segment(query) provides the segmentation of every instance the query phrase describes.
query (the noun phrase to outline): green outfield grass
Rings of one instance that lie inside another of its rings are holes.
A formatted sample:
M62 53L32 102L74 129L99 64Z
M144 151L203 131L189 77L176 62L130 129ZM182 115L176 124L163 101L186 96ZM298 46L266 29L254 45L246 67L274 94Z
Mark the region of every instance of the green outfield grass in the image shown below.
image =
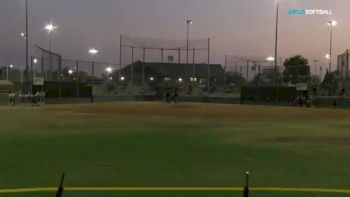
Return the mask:
M295 187L318 188L341 188L350 189L350 111L331 109L311 109L284 107L228 105L218 104L188 104L142 103L106 103L100 104L61 105L38 108L24 107L2 107L0 117L0 189L9 188L52 187L57 185L62 172L66 173L65 186L241 186L244 182L244 174L248 169L251 173L251 185L258 187ZM64 196L84 197L111 196L139 197L218 196L242 196L241 192L71 192L67 191ZM343 194L264 192L255 192L253 196L289 197L294 196L320 196L325 197L350 196ZM0 196L27 197L35 197L53 196L53 193L15 193L13 194L0 194Z

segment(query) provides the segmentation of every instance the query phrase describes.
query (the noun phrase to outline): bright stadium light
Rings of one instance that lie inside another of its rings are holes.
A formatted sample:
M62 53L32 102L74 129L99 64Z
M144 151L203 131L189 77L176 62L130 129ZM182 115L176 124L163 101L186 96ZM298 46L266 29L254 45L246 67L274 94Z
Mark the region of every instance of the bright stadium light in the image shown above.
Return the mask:
M332 21L328 21L327 23L329 26L333 26L332 27L337 25L339 23L337 21L333 20Z
M33 62L35 65L38 61L38 59L34 58L33 61Z
M272 62L276 59L272 56L268 56L266 59L266 61Z
M20 35L22 38L26 38L26 34L22 32Z
M325 57L326 59L330 59L331 58L330 54L326 54Z
M94 49L96 48L93 48L89 49L89 52L92 56L98 53L98 50Z
M154 77L150 77L150 79L149 77L150 81L154 81Z
M109 77L110 80L114 79L112 78L114 77Z
M112 73L112 69L113 70L111 67L107 67L105 70L108 74Z
M57 30L57 26L53 25L54 24L50 23L46 25L45 26L45 30L49 31L47 32L50 33L54 31Z
M15 67L11 64L8 66L11 68Z
M178 78L178 81L181 82L184 80L182 78Z
M69 75L72 75L73 74L73 70L71 69L69 69L68 72Z
M121 76L123 77L120 77L120 80L123 81L125 80L125 77Z

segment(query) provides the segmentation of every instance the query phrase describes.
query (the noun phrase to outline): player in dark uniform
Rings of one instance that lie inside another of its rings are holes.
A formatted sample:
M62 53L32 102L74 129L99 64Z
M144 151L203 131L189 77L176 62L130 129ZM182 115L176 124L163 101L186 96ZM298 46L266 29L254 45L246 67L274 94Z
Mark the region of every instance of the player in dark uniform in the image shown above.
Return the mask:
M166 94L166 102L169 103L170 103L170 93L168 91Z

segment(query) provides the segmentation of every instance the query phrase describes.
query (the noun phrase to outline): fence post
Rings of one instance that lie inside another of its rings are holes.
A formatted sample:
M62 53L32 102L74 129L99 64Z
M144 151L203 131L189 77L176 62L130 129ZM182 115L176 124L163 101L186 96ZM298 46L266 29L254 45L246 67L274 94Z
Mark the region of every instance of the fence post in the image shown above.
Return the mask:
M249 171L247 171L246 174L246 181L245 186L243 190L243 197L249 197Z

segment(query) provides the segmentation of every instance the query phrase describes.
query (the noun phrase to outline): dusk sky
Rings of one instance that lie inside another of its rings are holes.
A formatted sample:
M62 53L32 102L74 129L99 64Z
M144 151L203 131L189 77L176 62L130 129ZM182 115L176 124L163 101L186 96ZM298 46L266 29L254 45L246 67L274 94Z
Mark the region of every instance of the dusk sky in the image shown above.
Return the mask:
M47 22L52 22L58 26L58 31L53 36L52 50L61 54L63 58L76 59L89 59L88 48L94 46L101 51L97 60L112 62L119 62L119 34L142 37L178 39L186 39L186 18L193 21L190 38L211 38L211 63L224 63L224 54L231 54L243 56L256 56L265 57L273 54L274 48L275 4L274 0L29 0L29 22L30 48L33 49L34 43L47 48L48 42L48 34L43 28ZM328 52L330 27L326 25L327 20L336 19L339 24L334 30L333 67L336 68L336 56L350 47L350 23L349 0L280 0L279 56L285 58L292 55L301 54L312 60L319 59L325 64L324 55ZM24 64L25 58L25 41L20 37L20 33L25 31L25 15L24 0L1 0L0 13L0 65L13 64ZM288 15L288 9L331 9L334 15L314 15L310 16Z

